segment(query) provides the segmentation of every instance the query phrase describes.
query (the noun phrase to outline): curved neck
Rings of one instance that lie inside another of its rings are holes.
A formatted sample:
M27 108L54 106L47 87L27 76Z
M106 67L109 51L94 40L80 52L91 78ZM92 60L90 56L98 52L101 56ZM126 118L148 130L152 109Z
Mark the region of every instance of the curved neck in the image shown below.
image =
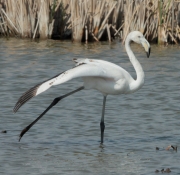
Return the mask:
M142 86L144 83L144 76L145 78L144 72L141 65L137 59L136 58L134 54L131 49L130 44L131 40L128 36L125 42L125 45L126 51L129 57L130 61L132 64L136 72L137 78L137 79L133 81L130 85L130 88L132 92L136 91L137 90L142 87Z

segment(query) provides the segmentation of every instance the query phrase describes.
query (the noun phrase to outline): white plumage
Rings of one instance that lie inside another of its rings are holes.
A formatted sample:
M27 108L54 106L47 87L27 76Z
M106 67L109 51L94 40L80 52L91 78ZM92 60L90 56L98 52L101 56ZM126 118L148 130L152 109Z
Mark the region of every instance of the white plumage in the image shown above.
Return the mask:
M113 95L133 93L134 92L141 88L144 83L144 72L140 64L134 55L130 47L130 42L133 41L140 44L144 47L148 57L149 57L150 53L150 46L148 42L144 37L139 31L134 31L129 34L126 39L125 46L127 53L132 64L136 72L137 77L136 81L126 70L115 64L106 61L84 58L86 59L72 59L76 63L75 67L64 72L52 78L37 85L26 92L20 97L14 108L14 113L26 102L33 97L38 95L50 88L52 86L58 85L66 82L72 79L80 77L82 78L84 83L83 86L78 89L63 96L56 98L52 103L37 119L24 129L20 135L20 138L53 106L62 99L70 95L83 89L95 89L101 92L104 97L102 114L101 121L101 143L103 143L103 137L105 125L104 124L104 117L106 97L108 95Z

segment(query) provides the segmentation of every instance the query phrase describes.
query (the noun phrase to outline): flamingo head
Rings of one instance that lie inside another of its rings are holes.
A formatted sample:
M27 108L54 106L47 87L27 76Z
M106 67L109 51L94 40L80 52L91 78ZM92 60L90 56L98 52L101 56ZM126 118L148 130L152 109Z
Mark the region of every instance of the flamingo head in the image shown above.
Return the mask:
M128 36L130 39L131 40L138 44L141 44L144 48L146 52L148 58L149 58L151 50L150 44L149 43L145 38L141 32L137 31L132 31L134 32L130 32Z

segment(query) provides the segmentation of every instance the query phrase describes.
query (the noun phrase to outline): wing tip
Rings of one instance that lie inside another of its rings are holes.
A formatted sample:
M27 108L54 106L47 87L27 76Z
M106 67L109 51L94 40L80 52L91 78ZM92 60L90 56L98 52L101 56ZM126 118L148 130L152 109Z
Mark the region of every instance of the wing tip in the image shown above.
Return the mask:
M45 83L54 78L57 77L63 73L65 72L63 72L47 80L43 81L43 82L36 85L25 92L18 100L15 106L14 107L13 112L16 113L20 107L26 103L26 102L35 96L36 96L44 91L42 91L39 93L38 94L38 90L43 83ZM46 90L53 85L51 84Z
M35 86L24 93L18 100L13 109L13 111L15 114L22 105L23 105L29 100L35 96L36 96L37 89L39 88L40 84L39 84Z

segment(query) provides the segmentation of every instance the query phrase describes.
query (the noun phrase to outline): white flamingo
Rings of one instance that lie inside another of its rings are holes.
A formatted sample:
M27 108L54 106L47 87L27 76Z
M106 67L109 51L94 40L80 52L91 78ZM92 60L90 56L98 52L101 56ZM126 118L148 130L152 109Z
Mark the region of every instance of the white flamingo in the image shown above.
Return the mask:
M135 43L142 44L149 58L150 54L150 46L148 42L144 37L142 33L138 31L134 31L129 33L126 39L125 43L125 47L130 60L135 70L137 75L137 79L135 81L132 77L128 72L119 66L109 62L101 60L89 59L72 59L76 63L75 67L57 75L56 76L41 83L30 89L21 96L16 104L14 108L14 113L26 102L33 97L36 96L50 88L52 86L64 83L70 80L78 77L82 77L84 84L79 88L73 91L59 97L55 98L48 108L35 120L31 124L24 128L20 134L19 142L22 137L41 117L50 109L55 105L62 99L79 91L85 89L95 89L101 92L104 97L103 102L102 115L100 123L101 137L101 143L103 143L105 125L104 122L105 107L106 99L107 95L112 95L127 94L132 93L136 91L142 87L144 83L144 72L140 64L134 55L130 47L131 40L135 42Z

